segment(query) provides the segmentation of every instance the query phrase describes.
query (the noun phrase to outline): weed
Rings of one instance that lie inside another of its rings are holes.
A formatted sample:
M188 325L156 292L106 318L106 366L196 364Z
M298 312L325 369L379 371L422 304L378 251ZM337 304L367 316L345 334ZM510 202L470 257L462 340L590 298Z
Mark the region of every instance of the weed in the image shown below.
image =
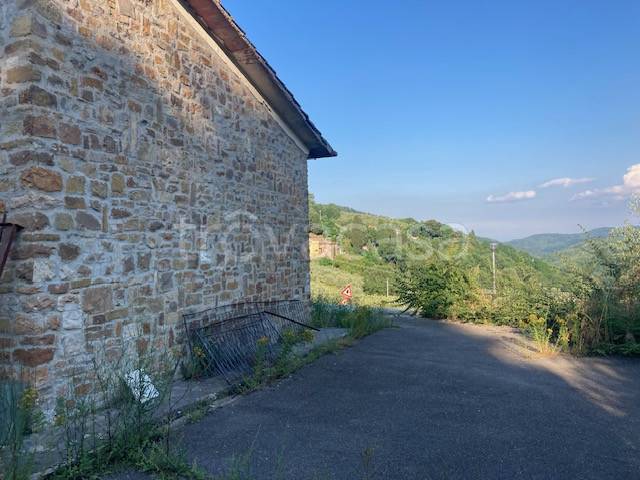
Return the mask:
M25 449L25 436L35 431L41 427L43 416L37 405L37 392L32 388L26 388L18 382L4 381L0 385L0 465L3 476L6 480L21 480L30 478L33 462L33 455Z
M194 463L190 464L186 461L186 456L184 452L180 451L171 451L167 452L165 448L158 443L153 443L149 447L141 449L133 453L130 459L130 463L142 472L153 474L160 479L203 480L208 478L208 474Z
M203 419L207 414L208 412L208 408L205 404L191 411L187 414L187 422L190 423L196 423Z
M558 344L551 341L554 333L553 329L548 326L547 320L543 317L532 314L528 317L528 321L520 325L528 335L529 334L539 352L543 354L551 354L558 351Z
M192 354L190 355L180 363L180 367L182 376L185 380L202 378L206 372L206 355L201 345L194 345L192 349Z
M327 328L331 327L349 329L348 338L333 340L313 349L304 357L294 354L294 346L299 343L313 341L313 333L307 330L302 331L290 329L283 331L279 352L272 366L267 365L267 343L262 344L258 341L256 356L252 375L245 378L235 390L239 393L248 393L265 384L289 375L303 366L314 361L321 356L336 351L352 344L354 340L364 337L384 328L392 327L392 322L381 310L364 307L340 306L321 299L313 301L311 324L319 328Z
M63 480L94 478L118 465L127 466L152 473L160 478L204 478L202 471L184 461L184 455L175 448L175 442L171 440L171 422L174 417L172 406L171 387L178 365L178 359L170 352L139 353L126 344L116 356L112 350L109 356L96 353L91 371L74 376L67 395L58 398L55 411L54 423L62 432L62 453L66 465L57 471L53 478ZM95 391L89 395L79 396L73 386L90 382L96 386ZM137 345L136 338L130 340L133 345Z
M379 309L363 306L345 306L337 305L328 301L323 298L317 298L312 305L312 325L319 328L327 328L331 327L348 329L351 337L358 339L376 332L377 331L392 326L392 321Z

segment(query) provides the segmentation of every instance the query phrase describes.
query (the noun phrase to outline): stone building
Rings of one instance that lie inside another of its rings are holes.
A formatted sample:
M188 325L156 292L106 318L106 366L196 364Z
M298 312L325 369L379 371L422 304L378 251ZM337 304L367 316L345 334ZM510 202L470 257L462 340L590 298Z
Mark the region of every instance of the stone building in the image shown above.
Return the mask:
M337 242L324 237L324 236L311 233L309 235L309 241L310 259L326 258L334 260L337 255L341 254L341 249Z
M35 383L47 406L67 388L71 378L88 368L97 349L116 349L137 331L136 346L139 352L174 346L182 334L182 314L242 300L309 299L307 159L336 155L278 77L217 0L2 0L0 7L0 102L0 211L7 210L9 220L24 225L0 283L0 368L3 376L16 375ZM77 383L75 393L91 393L92 383Z

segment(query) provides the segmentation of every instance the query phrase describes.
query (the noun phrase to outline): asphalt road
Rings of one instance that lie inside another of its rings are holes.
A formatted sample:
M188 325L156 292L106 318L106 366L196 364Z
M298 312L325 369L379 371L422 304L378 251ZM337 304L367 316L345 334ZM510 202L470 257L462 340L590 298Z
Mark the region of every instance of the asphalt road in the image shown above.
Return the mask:
M186 425L180 435L189 458L212 473L222 473L242 456L257 479L531 479L640 479L640 362L602 359L542 358L521 347L517 336L508 330L402 318L399 328L382 331L335 355L326 356L277 385L242 398L228 406L212 412L197 423Z

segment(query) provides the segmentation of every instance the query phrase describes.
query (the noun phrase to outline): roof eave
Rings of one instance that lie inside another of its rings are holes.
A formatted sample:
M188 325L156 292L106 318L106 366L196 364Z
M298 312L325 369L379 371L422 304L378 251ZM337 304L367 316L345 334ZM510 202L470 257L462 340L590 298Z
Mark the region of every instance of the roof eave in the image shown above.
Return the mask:
M318 158L334 157L338 154L325 139L304 111L293 95L279 78L274 70L257 50L231 16L218 0L179 0L184 6L211 36L247 79L309 150L308 158Z

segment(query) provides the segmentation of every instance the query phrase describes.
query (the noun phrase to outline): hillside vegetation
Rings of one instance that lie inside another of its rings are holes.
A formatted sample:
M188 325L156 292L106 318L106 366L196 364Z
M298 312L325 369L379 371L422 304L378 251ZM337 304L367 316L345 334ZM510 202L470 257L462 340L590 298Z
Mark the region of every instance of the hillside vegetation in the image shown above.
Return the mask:
M503 244L496 246L496 291L493 286L491 241L477 237L474 233L464 234L434 220L396 219L374 215L339 206L318 204L310 200L311 231L337 241L343 253L336 258L312 260L312 291L315 296L337 301L341 289L348 284L353 285L355 303L409 309L429 318L449 318L463 321L516 326L528 332L544 346L584 353L640 353L636 339L640 332L638 293L640 289L640 238L635 227L615 229L605 238L588 238L583 246L553 263Z
M606 238L613 229L605 227L589 231L584 233L568 234L556 234L552 233L538 234L506 242L505 243L517 249L538 257L548 257L555 256L567 250L584 244L588 239L597 238Z
M397 219L360 212L346 207L317 204L312 198L310 204L311 231L337 241L343 253L333 260L319 259L312 261L312 284L314 293L337 298L340 290L348 283L353 284L357 301L367 304L378 303L397 303L397 277L400 270L410 264L429 262L436 258L445 259L460 265L472 275L481 289L492 290L492 268L491 241L476 237L473 232L466 235L434 220L421 222L411 218ZM565 278L559 268L508 245L499 244L496 249L497 269L497 286L510 284L516 278L524 277L546 283L564 284ZM386 298L388 279L390 298Z

